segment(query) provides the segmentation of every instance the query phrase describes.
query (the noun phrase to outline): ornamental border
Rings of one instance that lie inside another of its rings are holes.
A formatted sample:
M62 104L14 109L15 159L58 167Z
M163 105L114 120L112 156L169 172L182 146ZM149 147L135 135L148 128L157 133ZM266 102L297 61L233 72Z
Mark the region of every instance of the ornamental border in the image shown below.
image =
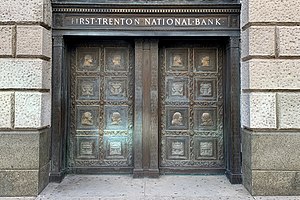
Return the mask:
M60 13L140 13L144 14L155 13L153 14L161 13L165 14L172 13L189 13L187 14L193 13L197 13L195 14L202 13L240 13L240 9L150 9L131 9L133 8L127 9L106 8L53 8L53 12Z

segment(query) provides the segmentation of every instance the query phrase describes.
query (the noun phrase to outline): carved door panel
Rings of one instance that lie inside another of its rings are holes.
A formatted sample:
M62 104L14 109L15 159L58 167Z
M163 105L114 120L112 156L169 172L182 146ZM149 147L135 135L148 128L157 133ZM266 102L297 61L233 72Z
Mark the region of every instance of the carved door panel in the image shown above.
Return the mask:
M160 169L162 173L175 172L196 172L223 171L224 167L223 122L223 86L222 82L223 70L223 48L216 45L205 45L197 44L187 45L163 45L160 51L160 116L160 146L161 148Z
M68 168L74 172L85 172L85 170L93 168L94 172L108 171L114 171L113 167L118 168L118 171L123 172L132 170L132 146L133 124L134 61L133 48L131 44L125 41L92 41L84 44L71 47L70 60L71 71L70 90L71 92L70 129L68 141Z

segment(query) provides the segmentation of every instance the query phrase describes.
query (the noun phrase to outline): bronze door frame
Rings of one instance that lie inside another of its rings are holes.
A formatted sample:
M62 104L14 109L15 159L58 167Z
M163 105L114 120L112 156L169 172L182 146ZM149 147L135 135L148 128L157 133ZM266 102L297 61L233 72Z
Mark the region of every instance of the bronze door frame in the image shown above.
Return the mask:
M139 144L134 147L134 156L139 159L134 160L133 177L146 176L157 177L159 173L158 160L158 119L157 114L159 93L158 76L157 41L162 38L186 39L210 39L224 41L226 56L224 91L225 95L224 102L224 128L225 136L224 140L225 148L225 173L232 183L241 183L240 120L240 70L239 40L240 34L240 10L241 6L238 0L230 1L226 0L204 1L192 1L188 3L183 3L164 1L160 3L142 2L138 3L134 2L124 4L111 1L93 3L85 1L81 3L76 3L63 0L53 0L52 5L53 22L52 24L53 36L52 101L52 114L51 135L52 141L50 181L60 181L68 171L66 163L67 155L67 135L69 128L69 109L70 105L69 96L70 86L67 80L70 75L68 54L68 47L72 42L89 38L114 39L128 39L135 40L136 61L135 66L135 108L136 113L134 117L134 143Z
M158 115L157 117L158 109L158 40L154 39L137 39L135 43L135 60L136 64L135 69L135 109L134 132L134 162L133 177L143 177L145 176L154 177L159 177L158 160Z

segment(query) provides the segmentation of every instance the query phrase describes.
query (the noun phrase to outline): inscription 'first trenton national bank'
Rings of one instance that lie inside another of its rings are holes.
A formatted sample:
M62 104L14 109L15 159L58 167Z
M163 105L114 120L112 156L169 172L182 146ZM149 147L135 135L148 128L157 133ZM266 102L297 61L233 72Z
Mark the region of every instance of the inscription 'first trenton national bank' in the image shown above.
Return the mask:
M100 26L129 26L144 27L167 26L177 27L198 26L210 26L208 27L215 26L222 26L222 27L226 26L228 21L226 17L215 17L207 18L209 17L195 18L171 18L163 17L135 18L130 18L98 17L72 17L67 20L69 25L77 25Z

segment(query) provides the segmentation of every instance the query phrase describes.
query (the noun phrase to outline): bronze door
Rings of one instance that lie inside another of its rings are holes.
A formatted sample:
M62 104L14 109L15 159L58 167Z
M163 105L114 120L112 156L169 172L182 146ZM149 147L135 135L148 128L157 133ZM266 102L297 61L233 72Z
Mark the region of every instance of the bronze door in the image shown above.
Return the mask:
M133 45L126 41L94 41L94 40L70 48L70 72L71 76L70 83L71 98L70 107L70 130L68 136L68 167L71 172L80 173L115 172L131 172L133 167L132 145L133 135L134 77L134 64Z
M172 45L165 44L161 46L160 53L160 97L160 137L160 169L161 173L197 173L224 172L225 165L224 160L223 129L223 80L224 48L216 44L183 44L174 45L174 41Z
M68 136L68 167L71 172L79 173L123 172L148 174L161 172L162 173L223 173L225 168L224 153L223 110L223 82L224 46L212 43L168 42L156 40L138 40L134 42L119 40L107 40L99 41L93 40L69 47L70 63L70 126ZM158 88L158 99L156 95Z

